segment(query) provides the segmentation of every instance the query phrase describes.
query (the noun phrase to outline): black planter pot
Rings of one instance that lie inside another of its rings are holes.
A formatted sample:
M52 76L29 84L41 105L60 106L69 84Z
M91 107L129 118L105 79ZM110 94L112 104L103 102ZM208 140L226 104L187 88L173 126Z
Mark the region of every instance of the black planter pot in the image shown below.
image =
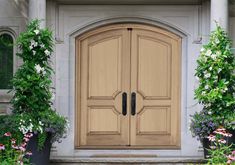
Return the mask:
M204 158L207 159L209 155L208 149L210 148L210 142L208 138L203 138L202 141L202 143L204 151Z
M30 140L28 143L26 150L32 152L32 155L30 157L30 163L33 165L49 165L50 152L51 146L51 136L49 133L46 139L44 147L43 146L42 150L38 150L38 136L36 133Z
M232 143L232 150L235 150L235 130L228 130L228 132L232 134L232 137L228 138L228 145L231 145Z

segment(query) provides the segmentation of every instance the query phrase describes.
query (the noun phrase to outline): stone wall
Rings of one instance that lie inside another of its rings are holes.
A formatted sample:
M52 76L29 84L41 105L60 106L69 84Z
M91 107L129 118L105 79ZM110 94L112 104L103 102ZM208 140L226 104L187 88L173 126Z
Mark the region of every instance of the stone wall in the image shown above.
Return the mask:
M6 31L11 34L16 39L20 32L24 31L27 20L27 10L28 6L27 1L23 0L0 0L0 32L5 31ZM9 102L11 98L12 94L6 93L9 91L7 90L0 90L0 115L10 111L10 106ZM14 55L14 70L15 72L17 68L21 63L21 61ZM15 46L14 50L14 54L17 50ZM1 79L0 82L1 84Z
M178 5L105 5L66 5L62 2L56 3L56 1L48 1L47 6L47 26L51 28L54 32L54 36L56 40L54 57L53 59L55 66L56 73L55 77L56 97L56 109L62 114L68 117L71 125L68 136L62 143L58 144L52 153L52 158L58 158L61 156L73 156L77 158L86 157L94 157L97 155L126 155L130 154L143 155L154 154L160 156L174 156L178 157L185 156L202 156L202 150L199 148L200 144L196 139L193 139L189 130L190 115L201 108L194 99L194 90L198 82L194 77L194 71L196 66L196 62L201 46L208 38L210 27L209 9L210 5L208 1L200 5L186 5L182 6ZM106 24L117 23L121 22L134 22L152 24L169 30L181 36L183 40L182 53L182 85L181 120L181 149L177 150L124 150L78 150L74 149L75 123L75 86L74 82L75 78L75 37L86 31Z

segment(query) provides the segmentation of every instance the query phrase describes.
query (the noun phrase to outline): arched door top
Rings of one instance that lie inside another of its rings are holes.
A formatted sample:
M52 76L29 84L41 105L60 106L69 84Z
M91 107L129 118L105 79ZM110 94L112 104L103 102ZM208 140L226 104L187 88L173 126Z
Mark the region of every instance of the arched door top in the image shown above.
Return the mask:
M140 29L149 31L156 32L163 35L167 36L173 39L177 40L183 37L167 29L165 29L162 27L155 26L153 25L137 23L116 23L114 24L103 25L98 27L97 26L94 30L93 28L77 36L76 39L82 40L87 38L98 33L101 33L112 30L124 29L128 29L130 30L134 28L135 29Z

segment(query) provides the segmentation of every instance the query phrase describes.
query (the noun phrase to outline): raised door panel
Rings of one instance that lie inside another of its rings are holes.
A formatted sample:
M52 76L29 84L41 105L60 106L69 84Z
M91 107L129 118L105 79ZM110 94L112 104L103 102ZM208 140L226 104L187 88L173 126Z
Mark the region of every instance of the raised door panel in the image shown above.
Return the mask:
M151 38L146 36L139 36L138 39L138 43L137 47L138 51L138 73L138 92L140 92L143 96L144 97L148 99L166 99L170 97L171 69L170 71L171 63L171 52L170 45L160 40L158 40L152 37Z
M128 67L127 63L129 60L129 45L130 35L126 29L115 29L111 30L105 29L102 31L97 31L97 33L91 35L84 39L78 40L78 44L80 49L81 68L80 75L81 79L80 88L81 93L80 96L80 107L77 108L80 112L79 130L78 147L98 147L128 145L129 139L129 117L122 115L122 92L124 91L128 92L130 90L129 75L122 72Z
M121 133L120 128L120 117L121 117L120 113L116 111L113 107L90 107L88 110L88 131L87 133L91 135L91 134L95 135L93 134L119 134ZM104 121L104 117L105 115L106 119Z
M138 125L137 126L137 134L140 135L165 135L170 133L170 111L169 107L146 107L140 112L139 112L137 120ZM157 120L157 125L156 123Z
M134 28L132 32L132 37L131 58L132 62L131 71L131 91L136 93L136 115L131 115L131 146L144 146L166 148L166 147L175 148L179 147L180 136L179 135L179 128L180 90L179 86L180 68L180 38L160 29L156 28L144 29Z
M88 44L89 54L89 79L88 77L89 83L89 88L88 86L89 94L89 98L95 98L99 99L106 98L113 99L117 94L121 92L121 62L122 48L121 41L122 37L120 36L115 36L117 37L105 38L104 40L100 40L96 42L89 45Z

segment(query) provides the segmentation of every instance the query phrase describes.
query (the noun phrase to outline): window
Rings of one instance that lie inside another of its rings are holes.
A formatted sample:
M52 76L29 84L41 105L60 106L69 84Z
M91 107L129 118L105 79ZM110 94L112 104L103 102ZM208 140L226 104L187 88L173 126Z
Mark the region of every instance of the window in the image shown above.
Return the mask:
M12 79L13 75L13 62L14 44L13 46L14 41L12 35L6 32L2 32L4 33L0 33L0 89L11 89L12 87L10 84L10 80Z

